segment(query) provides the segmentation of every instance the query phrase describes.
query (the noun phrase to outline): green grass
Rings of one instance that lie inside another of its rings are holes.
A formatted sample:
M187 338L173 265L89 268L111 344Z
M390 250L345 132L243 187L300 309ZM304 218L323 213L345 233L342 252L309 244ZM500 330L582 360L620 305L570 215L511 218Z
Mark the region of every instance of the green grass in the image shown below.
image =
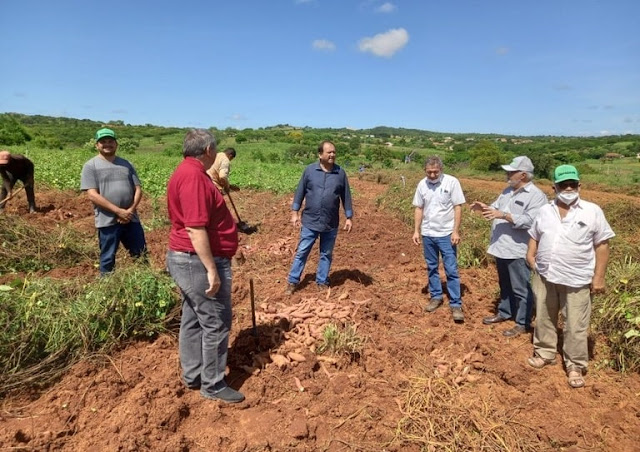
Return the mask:
M608 269L607 278L609 289L606 294L595 296L593 306L593 326L595 330L604 334L608 341L609 354L604 358L613 367L622 371L629 371L640 372L640 262L629 257L622 261L615 261L610 264Z
M176 303L177 298L172 280L166 275L139 263L117 271L110 276L83 283L81 279L55 280L27 276L0 287L0 323L3 327L0 333L0 371L4 377L0 385L0 393L26 383L45 383L58 374L60 370L80 357L93 352L107 352L124 340L139 337L148 337L164 330L165 318Z
M232 163L231 182L243 188L270 191L277 193L293 192L304 168L301 163L265 163L253 160L250 151L244 152L238 150L238 156ZM34 162L36 183L60 190L79 190L81 169L84 163L97 154L88 150L76 149L56 151L34 148L20 149L12 151L24 153ZM135 167L142 184L144 193L154 197L165 195L167 183L171 175L183 158L177 153L152 152L139 150L133 153L119 153L120 156L130 161ZM269 152L280 152L288 144L271 145ZM244 145L248 150L255 147L251 145Z

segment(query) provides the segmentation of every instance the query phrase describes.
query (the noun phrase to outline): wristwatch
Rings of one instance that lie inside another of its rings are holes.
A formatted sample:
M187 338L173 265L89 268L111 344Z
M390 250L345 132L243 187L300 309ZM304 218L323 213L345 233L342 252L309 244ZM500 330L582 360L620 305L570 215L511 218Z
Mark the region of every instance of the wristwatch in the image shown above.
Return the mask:
M507 217L507 212L503 212L502 219L505 219L506 221Z

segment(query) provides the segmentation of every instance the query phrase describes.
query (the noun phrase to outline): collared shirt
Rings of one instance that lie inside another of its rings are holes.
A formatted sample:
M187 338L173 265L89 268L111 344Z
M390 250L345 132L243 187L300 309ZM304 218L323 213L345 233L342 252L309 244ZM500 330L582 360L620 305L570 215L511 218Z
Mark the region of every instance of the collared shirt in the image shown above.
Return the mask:
M413 206L419 208L423 208L423 218L421 224L421 235L431 237L443 237L452 234L454 226L454 206L460 205L466 202L459 180L452 176L443 173L436 182L432 182L426 177L419 182L413 199Z
M503 219L494 219L492 223L490 245L488 249L488 253L498 258L505 259L520 259L526 257L529 238L528 230L531 226L541 207L549 202L545 193L531 182L516 190L511 187L506 188L491 206L493 208L511 215L513 223Z
M530 236L539 243L535 259L537 272L550 282L571 287L582 287L591 283L593 278L595 266L595 246L615 236L603 213L602 209L596 204L580 199L571 206L565 217L561 219L557 205L555 201L542 207L529 232Z
M350 219L353 215L350 186L345 171L335 163L331 171L324 171L318 161L306 167L299 182L291 208L294 212L300 210L304 199L305 205L302 215L302 224L309 229L321 232L339 228L339 214L340 202L342 202L346 217Z
M211 252L214 257L233 257L238 247L238 236L235 222L219 190L214 185L205 171L203 164L197 159L193 157L185 157L170 178L167 188L167 202L169 218L171 222L171 230L169 236L169 248L175 251L196 252L186 228L204 227L208 235Z

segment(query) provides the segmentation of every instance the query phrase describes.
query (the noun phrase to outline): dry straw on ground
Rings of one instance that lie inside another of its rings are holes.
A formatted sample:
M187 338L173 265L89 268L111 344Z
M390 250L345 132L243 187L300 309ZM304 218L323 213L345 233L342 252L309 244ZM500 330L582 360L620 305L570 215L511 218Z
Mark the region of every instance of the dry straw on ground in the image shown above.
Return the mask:
M395 441L406 444L414 444L426 451L462 451L467 450L533 452L545 449L546 445L539 441L534 430L513 419L512 414L495 404L474 394L472 386L458 386L452 381L437 377L413 378L405 395L402 418L398 424Z

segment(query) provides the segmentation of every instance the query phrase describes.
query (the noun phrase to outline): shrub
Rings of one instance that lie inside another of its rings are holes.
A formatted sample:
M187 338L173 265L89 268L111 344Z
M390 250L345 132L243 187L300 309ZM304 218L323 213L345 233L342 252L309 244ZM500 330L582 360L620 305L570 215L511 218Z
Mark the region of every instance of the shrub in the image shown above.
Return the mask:
M607 277L611 289L606 294L595 297L593 307L593 327L607 337L610 352L607 358L614 368L624 371L640 372L640 263L628 258L621 262L617 261L612 263L609 267Z
M152 336L164 329L165 318L176 303L174 284L166 274L160 273L141 263L118 271L109 276L84 284L78 279L56 281L46 278L17 280L8 286L0 286L0 322L4 327L0 335L0 371L4 377L0 387L0 393L31 381L44 384L60 373L62 369L82 356L92 352L106 352L125 339Z

